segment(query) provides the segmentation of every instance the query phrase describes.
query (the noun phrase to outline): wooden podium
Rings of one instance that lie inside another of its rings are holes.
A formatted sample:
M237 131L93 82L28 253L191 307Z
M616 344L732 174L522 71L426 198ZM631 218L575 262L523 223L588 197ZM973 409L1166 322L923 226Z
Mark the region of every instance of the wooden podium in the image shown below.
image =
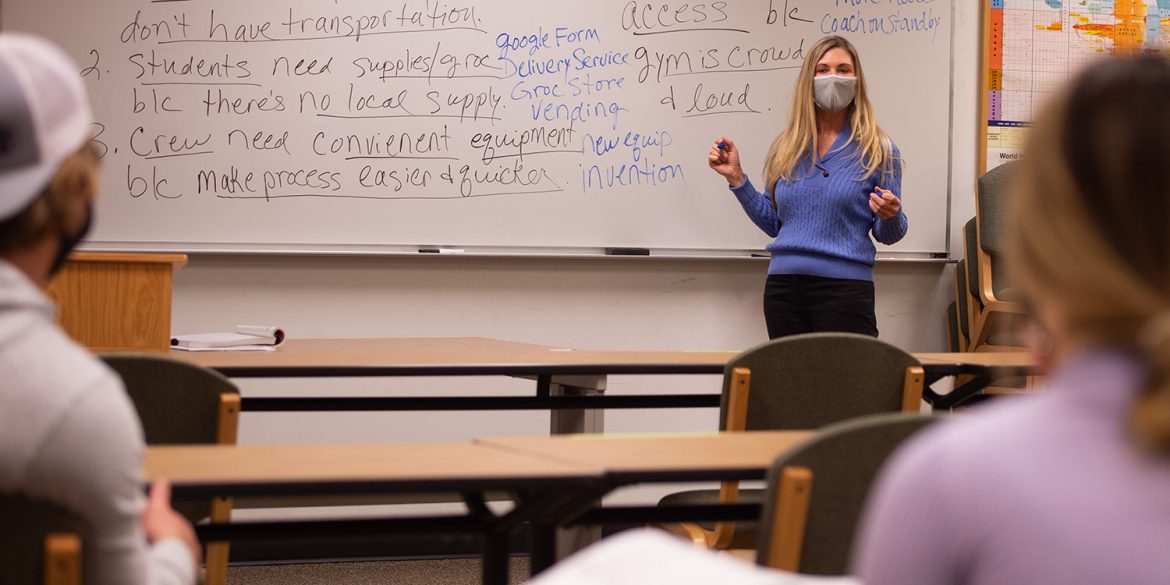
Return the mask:
M188 262L185 254L171 254L75 252L61 271L48 286L48 295L57 303L60 325L77 341L94 351L133 350L167 350L170 340L173 272Z

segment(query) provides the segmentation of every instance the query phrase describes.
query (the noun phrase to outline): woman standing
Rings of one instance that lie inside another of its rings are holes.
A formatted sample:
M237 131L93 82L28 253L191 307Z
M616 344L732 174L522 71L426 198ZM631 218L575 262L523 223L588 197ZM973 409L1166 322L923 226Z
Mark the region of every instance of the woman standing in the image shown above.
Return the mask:
M995 403L919 434L892 460L874 492L856 551L856 570L866 585L1027 583L1161 585L1170 583L1170 300L1170 126L1170 58L1150 56L1101 61L1083 74L1038 121L1019 167L1013 171L1010 260L1015 282L1049 336L1049 383L1045 392Z
M810 50L798 78L788 126L775 140L767 156L764 174L765 192L758 191L743 172L736 143L725 137L716 141L709 153L710 168L722 175L752 221L775 240L766 247L771 256L764 298L764 312L770 338L811 332L838 331L878 336L874 308L873 268L877 251L869 235L886 245L903 239L909 223L900 206L901 164L897 148L876 123L857 50L842 36L821 38Z

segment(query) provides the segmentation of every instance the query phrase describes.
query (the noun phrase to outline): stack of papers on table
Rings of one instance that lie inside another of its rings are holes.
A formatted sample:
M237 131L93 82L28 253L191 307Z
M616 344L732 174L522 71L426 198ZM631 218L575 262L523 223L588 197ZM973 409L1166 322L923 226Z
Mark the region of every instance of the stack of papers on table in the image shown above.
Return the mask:
M173 337L170 344L172 348L187 351L273 351L286 339L284 333L279 327L267 326L239 325L234 332L222 332L184 335Z

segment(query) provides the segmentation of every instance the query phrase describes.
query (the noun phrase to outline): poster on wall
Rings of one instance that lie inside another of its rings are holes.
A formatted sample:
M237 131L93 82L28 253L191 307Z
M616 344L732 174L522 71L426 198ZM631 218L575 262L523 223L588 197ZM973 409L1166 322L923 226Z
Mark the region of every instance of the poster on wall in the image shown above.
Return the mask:
M1051 95L1058 91L1069 78L1096 59L1142 52L1159 52L1170 55L1170 0L985 0L984 84L983 107L986 123L983 134L984 172L1019 157L1029 124Z

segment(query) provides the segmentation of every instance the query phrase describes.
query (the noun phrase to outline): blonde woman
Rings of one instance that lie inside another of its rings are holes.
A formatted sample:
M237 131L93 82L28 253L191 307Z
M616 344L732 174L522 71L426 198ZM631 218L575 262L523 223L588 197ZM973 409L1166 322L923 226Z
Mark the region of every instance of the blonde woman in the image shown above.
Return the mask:
M1039 120L1020 166L1014 171L1012 268L1018 284L1050 338L1050 387L1038 395L1007 400L935 428L912 440L883 473L860 534L855 567L866 585L1025 583L1163 585L1170 582L1170 318L1170 156L1170 59L1145 56L1100 62L1081 75Z
M765 192L757 191L741 167L739 150L731 139L722 136L709 151L709 166L724 178L752 221L775 240L766 247L771 255L763 309L770 338L817 331L842 331L877 336L874 302L873 271L876 252L870 233L882 244L893 244L905 236L909 223L900 205L901 165L897 148L876 123L858 53L851 43L840 36L822 38L810 49L798 78L788 126L775 140L767 156L764 174Z

